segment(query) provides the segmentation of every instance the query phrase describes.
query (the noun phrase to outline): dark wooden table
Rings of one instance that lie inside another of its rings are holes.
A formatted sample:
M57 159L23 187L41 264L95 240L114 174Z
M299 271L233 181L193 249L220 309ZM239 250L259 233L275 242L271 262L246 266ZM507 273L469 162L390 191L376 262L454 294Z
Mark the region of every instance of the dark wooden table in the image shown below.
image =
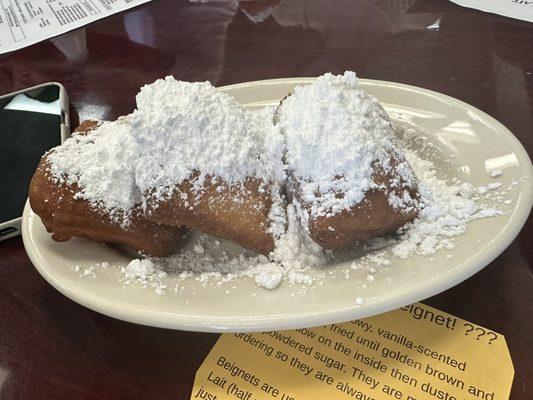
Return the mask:
M285 0L274 8L273 15L257 24L250 19L265 7L257 2L235 4L231 2L193 3L174 0L158 0L61 36L0 57L0 94L51 80L62 82L69 92L73 110L82 119L93 117L109 119L131 112L139 86L169 74L184 80L210 80L216 85L276 77L315 76L328 71L339 73L351 68L363 77L401 82L439 91L468 102L493 116L512 130L529 152L533 145L533 25L458 7L443 0L377 0L373 1ZM0 243L0 398L9 399L188 399L196 370L216 340L218 335L181 332L145 327L114 320L88 310L59 294L35 271L26 254L20 237ZM533 399L533 224L529 221L513 244L482 272L456 287L427 300L428 304L506 335L516 372L511 399Z

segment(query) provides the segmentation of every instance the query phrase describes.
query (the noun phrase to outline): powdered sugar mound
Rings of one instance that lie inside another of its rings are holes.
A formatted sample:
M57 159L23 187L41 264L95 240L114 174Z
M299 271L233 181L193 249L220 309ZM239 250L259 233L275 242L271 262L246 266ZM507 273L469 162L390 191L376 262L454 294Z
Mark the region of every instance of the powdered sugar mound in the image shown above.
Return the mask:
M257 285L264 288L272 290L279 286L283 278L283 273L282 269L274 265L263 269L256 274L254 278Z
M225 93L219 91L208 82L180 82L170 76L143 87L136 98L138 108L133 114L133 126L138 144L144 149L136 169L136 181L142 192L154 188L161 190L180 183L196 172L200 173L199 183L206 176L218 177L229 183L241 182L245 177L263 175L264 165L260 160L263 149L263 132L265 125L261 118L248 112L232 97Z
M148 259L135 259L130 262L127 267L123 270L126 279L136 279L147 280L149 276L151 276L155 271L154 265L152 261Z
M134 259L125 267L120 268L123 276L123 283L129 284L136 282L143 284L145 286L152 286L157 294L164 294L168 286L162 280L167 277L167 273L155 265L151 259Z
M69 185L77 184L79 189L77 196L90 202L96 206L103 208L112 214L116 211L120 211L119 215L127 220L127 215L131 210L133 206L141 201L140 193L135 183L134 165L140 154L140 148L131 135L130 117L124 117L112 122L105 122L87 135L75 134L61 145L53 149L48 155L49 169L53 177Z
M436 172L432 163L420 158L413 151L405 150L406 156L419 179L419 189L421 196L421 201L424 205L417 218L402 229L403 233L400 238L399 243L392 248L392 253L401 258L406 258L415 252L425 255L434 254L438 249L446 247L448 243L448 238L465 233L467 223L472 219L478 208L474 201L460 195L460 188L453 186L447 186L445 181L439 180L436 176Z
M287 214L288 226L286 232L280 236L276 243L276 247L270 255L271 259L288 269L294 271L298 271L310 267L314 267L326 264L327 260L327 255L324 249L323 249L310 238L306 231L302 226L300 220L297 215L296 206L290 203L287 207Z
M486 208L480 210L472 216L472 219L478 219L495 217L504 214L501 210L494 208Z
M300 187L303 200L311 205L311 216L335 214L360 202L364 199L366 191L377 186L373 181L374 165L378 165L385 170L390 169L391 154L395 156L400 163L397 169L398 176L408 184L414 185L414 178L410 169L394 144L394 131L388 115L376 99L359 88L355 73L347 72L343 75L335 76L329 73L322 76L310 85L296 87L293 93L282 102L278 115L279 124L286 137L287 163L296 177L301 180ZM390 199L392 206L401 207L403 203L412 206L413 201L407 193L405 198L396 196Z

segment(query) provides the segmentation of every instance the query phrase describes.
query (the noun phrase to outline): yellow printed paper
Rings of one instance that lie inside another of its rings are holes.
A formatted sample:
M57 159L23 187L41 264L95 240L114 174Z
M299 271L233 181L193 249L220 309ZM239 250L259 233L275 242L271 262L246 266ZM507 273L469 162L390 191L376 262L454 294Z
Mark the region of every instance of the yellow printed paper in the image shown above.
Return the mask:
M316 328L248 334L244 333L222 335L196 374L191 399L215 400L219 399L240 400L329 400L344 399L367 400L499 400L508 399L514 372L504 336L425 305L418 303L388 313L365 319Z

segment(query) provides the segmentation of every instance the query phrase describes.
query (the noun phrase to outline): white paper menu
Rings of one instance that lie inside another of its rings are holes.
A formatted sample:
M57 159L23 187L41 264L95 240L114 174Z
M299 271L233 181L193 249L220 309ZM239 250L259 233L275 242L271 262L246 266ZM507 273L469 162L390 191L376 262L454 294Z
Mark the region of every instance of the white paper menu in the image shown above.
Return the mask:
M475 9L500 15L516 19L533 22L533 0L450 0L453 2L462 6Z
M19 49L85 25L89 23L127 9L146 3L151 0L0 0L0 54Z

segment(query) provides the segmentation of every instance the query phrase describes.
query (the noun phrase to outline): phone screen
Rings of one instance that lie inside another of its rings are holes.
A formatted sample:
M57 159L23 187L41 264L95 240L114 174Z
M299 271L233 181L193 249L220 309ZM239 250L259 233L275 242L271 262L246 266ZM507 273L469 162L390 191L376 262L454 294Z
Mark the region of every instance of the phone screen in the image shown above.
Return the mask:
M61 143L61 132L62 114L60 98L60 88L56 85L51 84L40 88L10 97L0 98L0 223L21 217L24 206L28 193L28 186L42 155L51 148Z

